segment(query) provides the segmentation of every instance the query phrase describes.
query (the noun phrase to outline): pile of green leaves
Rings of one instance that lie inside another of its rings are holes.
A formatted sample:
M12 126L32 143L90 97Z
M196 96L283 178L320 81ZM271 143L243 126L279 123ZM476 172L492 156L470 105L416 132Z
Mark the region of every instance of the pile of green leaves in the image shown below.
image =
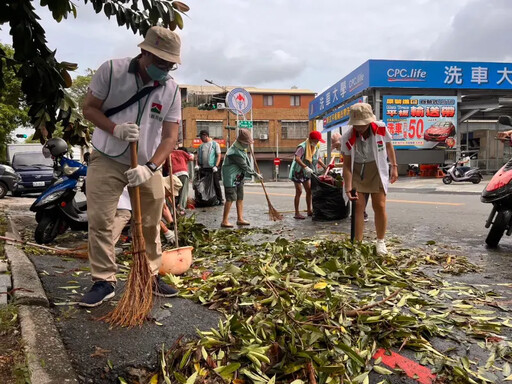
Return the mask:
M178 343L162 355L162 375L166 382L253 383L368 383L371 371L383 376L394 373L372 357L379 348L398 350L404 348L414 351L417 361L430 366L440 379L452 383L496 382L510 375L511 344L500 334L512 325L512 321L483 305L496 300L495 295L483 287L448 284L437 272L459 273L476 270L464 257L434 251L396 249L386 257L377 256L374 247L367 244L352 245L347 239L316 241L291 241L255 230L209 231L190 218L180 222L182 242L194 245L195 263L185 277L167 276L170 281L181 289L181 295L225 314L217 329L199 333L199 340ZM486 362L472 361L468 356L457 356L467 343L477 343L488 356ZM444 351L437 350L430 342L435 338L442 338L455 346ZM267 241L255 240L267 236Z

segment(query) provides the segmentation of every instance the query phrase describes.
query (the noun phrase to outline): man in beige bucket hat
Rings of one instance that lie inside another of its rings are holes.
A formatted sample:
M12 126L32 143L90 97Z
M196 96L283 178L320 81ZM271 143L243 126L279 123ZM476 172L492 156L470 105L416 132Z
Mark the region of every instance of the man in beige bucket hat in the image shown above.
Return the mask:
M164 198L164 187L160 167L169 156L177 141L181 111L181 100L178 85L169 74L180 62L181 38L174 32L162 27L154 26L147 31L144 41L140 43L141 53L134 58L113 59L102 64L93 76L83 107L84 116L96 126L92 140L93 148L87 178L87 189L89 232L89 258L93 285L80 302L80 306L93 307L114 296L117 269L115 258L112 230L117 203L124 187L140 187L143 231L148 259L154 277L153 290L155 295L168 297L177 295L177 291L163 282L157 275L161 262L160 223ZM137 142L138 154L138 166L130 169L130 153L129 146L131 142Z
M343 174L346 194L356 205L355 221L356 225L355 232L355 239L362 242L364 227L364 213L367 199L370 195L375 216L375 224L377 237L376 248L378 255L387 253L386 245L384 239L387 225L386 196L389 183L394 183L398 178L397 164L391 136L383 122L377 120L369 103L357 103L350 107L348 123L350 127L343 135L341 141L341 148L344 158ZM350 194L352 189L356 191L354 195ZM391 165L389 170L388 159Z

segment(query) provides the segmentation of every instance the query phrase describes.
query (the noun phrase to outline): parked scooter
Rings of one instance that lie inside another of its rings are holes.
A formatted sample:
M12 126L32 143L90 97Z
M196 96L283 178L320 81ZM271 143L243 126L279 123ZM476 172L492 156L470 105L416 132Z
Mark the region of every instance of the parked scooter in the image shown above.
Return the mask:
M512 215L512 159L510 159L499 171L495 173L491 180L483 191L481 197L482 203L493 203L493 208L485 224L485 228L491 228L485 242L489 247L493 248L497 247L504 233L510 236L512 232L512 227L511 223ZM512 129L512 118L509 116L500 116L498 121L500 124L508 126ZM503 140L510 140L510 130L506 132L500 132L498 139Z
M445 167L445 175L442 180L444 184L450 184L453 182L471 182L474 184L480 183L483 178L479 168L462 167L460 162L464 159L462 158L457 161L451 165Z
M45 145L43 149L44 156L51 156L54 160L54 170L56 179L35 201L29 210L36 212L36 220L38 223L35 233L35 241L39 244L44 244L49 243L55 239L57 235L64 233L68 227L74 230L87 230L87 208L86 201L78 203L75 199L77 192L81 191L85 194L85 179L87 170L87 166L77 161L68 158L64 156L68 152L68 147L65 141L59 138L51 138Z

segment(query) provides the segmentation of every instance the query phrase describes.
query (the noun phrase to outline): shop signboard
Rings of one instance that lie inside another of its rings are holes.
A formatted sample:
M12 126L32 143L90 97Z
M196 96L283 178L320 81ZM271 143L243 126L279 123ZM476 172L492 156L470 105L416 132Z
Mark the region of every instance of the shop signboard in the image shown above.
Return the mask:
M323 129L322 133L325 133L331 130L329 128L339 125L349 120L349 110L352 105L363 102L367 102L367 96L362 97L358 98L352 102L343 105L337 109L333 112L327 115L323 120Z
M432 61L376 60L369 60L316 97L309 105L309 119L314 119L331 113L335 109L358 95L364 90L370 88L397 88L440 89L505 90L512 90L512 63L484 62Z
M192 142L192 146L193 148L197 148L203 143L200 138L194 138ZM212 139L219 144L221 148L226 148L226 140L224 139Z
M369 76L370 72L369 61L367 61L347 76L345 77L323 92L312 101L310 102L309 109L309 119L313 119L326 113L337 107L347 100L361 92L369 86Z
M450 96L390 96L383 96L383 120L392 136L395 149L428 149L436 147L446 147L451 148L456 145L457 113L457 98Z

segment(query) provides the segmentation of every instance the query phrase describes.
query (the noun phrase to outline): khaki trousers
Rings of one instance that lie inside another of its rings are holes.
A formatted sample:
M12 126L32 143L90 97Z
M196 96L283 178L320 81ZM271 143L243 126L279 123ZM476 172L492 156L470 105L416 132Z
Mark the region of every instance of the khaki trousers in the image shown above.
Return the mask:
M88 243L90 267L93 281L103 280L115 282L117 269L115 257L114 245L115 219L118 202L124 188L127 184L127 179L124 173L129 167L103 155L93 150L87 172L86 186L88 219L89 226ZM146 253L152 273L156 275L160 267L162 254L160 238L160 223L164 199L164 187L161 172L156 172L153 177L143 184L139 186L141 202L142 225L146 248Z

